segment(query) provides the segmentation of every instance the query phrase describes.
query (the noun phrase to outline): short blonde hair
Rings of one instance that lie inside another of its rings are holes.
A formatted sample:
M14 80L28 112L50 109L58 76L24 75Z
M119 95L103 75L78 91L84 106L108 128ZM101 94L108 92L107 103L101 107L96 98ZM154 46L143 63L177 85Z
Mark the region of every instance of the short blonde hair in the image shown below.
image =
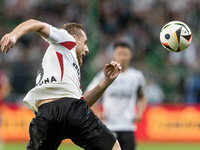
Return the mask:
M84 31L82 32L86 33L82 25L81 24L73 23L66 23L68 24L64 24L61 28L67 30L69 34L74 35L78 37L81 37L82 35L81 31Z

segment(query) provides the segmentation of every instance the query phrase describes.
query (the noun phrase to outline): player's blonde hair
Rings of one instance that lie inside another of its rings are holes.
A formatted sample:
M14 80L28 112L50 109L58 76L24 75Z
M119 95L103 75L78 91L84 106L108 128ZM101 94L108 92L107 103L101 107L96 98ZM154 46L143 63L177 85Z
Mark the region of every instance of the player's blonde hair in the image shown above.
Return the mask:
M61 28L67 30L69 34L74 35L78 37L81 37L82 35L81 30L85 33L86 33L82 25L81 24L73 23L66 23L68 24L64 24Z

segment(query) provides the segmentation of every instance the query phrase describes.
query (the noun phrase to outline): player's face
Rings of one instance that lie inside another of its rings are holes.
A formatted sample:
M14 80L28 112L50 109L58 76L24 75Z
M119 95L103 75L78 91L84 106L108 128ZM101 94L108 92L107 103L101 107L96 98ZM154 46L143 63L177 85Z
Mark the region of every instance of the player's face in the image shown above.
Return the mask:
M132 56L132 53L130 49L126 47L119 46L117 47L116 47L114 52L114 56L113 56L115 61L117 61L122 66L122 70L128 67L129 67Z
M88 40L87 42L87 37L85 33L82 31L82 36L81 36L77 38L76 39L77 48L76 49L77 58L79 63L79 66L81 66L83 62L83 58L85 57L88 52L89 54L89 50L87 44Z

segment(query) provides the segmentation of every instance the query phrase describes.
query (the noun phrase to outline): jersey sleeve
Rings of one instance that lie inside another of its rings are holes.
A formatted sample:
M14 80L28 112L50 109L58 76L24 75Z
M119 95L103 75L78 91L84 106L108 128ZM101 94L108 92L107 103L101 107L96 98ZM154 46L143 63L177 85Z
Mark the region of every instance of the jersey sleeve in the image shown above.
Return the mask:
M143 90L146 83L144 76L141 71L139 74L139 78L140 84L142 88Z
M48 38L49 39L46 39L47 42L52 43L61 43L66 42L68 41L76 43L74 42L76 42L73 36L69 34L66 30L59 28L54 27L50 25L49 24L50 30L50 34Z
M142 72L138 71L138 79L139 83L137 91L137 95L139 99L141 96L143 96L144 92L145 82L144 74L143 76Z

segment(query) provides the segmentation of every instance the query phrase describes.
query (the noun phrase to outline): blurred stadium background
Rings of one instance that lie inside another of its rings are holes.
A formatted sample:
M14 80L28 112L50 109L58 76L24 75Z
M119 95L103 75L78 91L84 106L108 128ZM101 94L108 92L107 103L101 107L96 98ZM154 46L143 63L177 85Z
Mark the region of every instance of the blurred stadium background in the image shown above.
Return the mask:
M81 80L83 91L94 76L104 65L112 59L112 44L117 39L123 39L130 43L134 49L133 66L143 71L147 84L145 92L149 101L149 106L145 114L144 119L138 126L137 138L138 140L139 150L163 149L178 150L195 150L200 149L200 117L200 53L199 49L200 25L200 0L55 0L0 0L0 37L11 30L21 22L31 18L46 22L58 27L67 22L75 22L83 24L88 34L90 52L85 61L82 68L82 76ZM29 34L20 39L12 50L6 55L0 53L0 104L1 120L0 133L2 150L18 149L25 149L25 144L28 140L28 127L30 120L35 115L23 105L22 100L25 94L33 87L36 74L41 62L44 53L48 45L40 38L35 34ZM185 22L191 29L193 36L193 41L186 51L178 53L167 52L161 45L159 39L159 33L163 25L172 20L177 20ZM78 147L68 147L73 145L68 141L59 149L69 149L76 150ZM8 82L9 78L10 84Z

